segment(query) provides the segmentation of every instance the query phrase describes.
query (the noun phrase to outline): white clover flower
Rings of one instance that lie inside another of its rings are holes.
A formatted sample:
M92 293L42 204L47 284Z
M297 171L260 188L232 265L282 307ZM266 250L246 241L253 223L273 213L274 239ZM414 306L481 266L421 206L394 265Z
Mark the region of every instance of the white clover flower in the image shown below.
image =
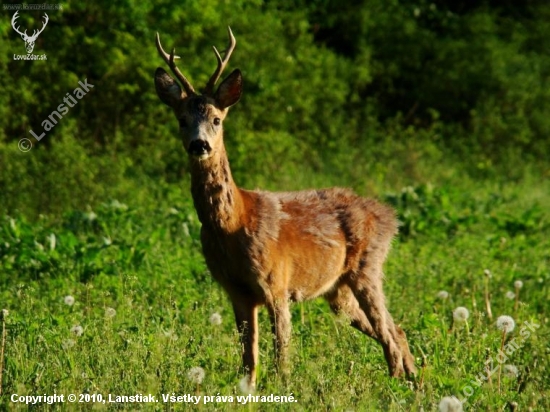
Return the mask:
M516 292L511 291L507 291L505 295L506 298L511 300L515 299L516 294L514 293Z
M222 322L222 318L220 314L216 312L210 316L209 320L212 325L220 325Z
M247 395L252 394L255 392L255 386L250 384L249 375L245 375L239 382L239 389L243 394Z
M199 367L193 367L188 371L187 376L187 378L192 382L196 384L201 384L205 376L205 372L203 368Z
M6 309L2 309L1 313L2 317L2 319L4 319L8 317L9 313L10 312Z
M490 270L489 269L485 269L484 272L484 273L487 278L491 278L492 276L492 274Z
M510 364L506 364L505 366L504 364L503 370L505 375L510 377L517 378L519 374L518 368L514 365Z
M461 412L463 411L462 404L459 399L453 396L451 397L443 397L439 404L439 411L442 412Z
M83 334L84 330L82 326L78 325L75 325L70 329L71 333L72 333L77 336L81 336Z
M64 303L69 306L72 306L75 302L75 298L72 296L70 295L68 295L64 297Z
M169 214L174 215L178 215L179 213L179 212L176 208L172 207L168 210L168 212Z
M523 286L523 282L520 280L516 280L514 283L515 290L516 289L521 289Z
M103 237L103 244L106 246L110 246L112 243L112 239L109 237Z
M442 290L438 292L436 296L438 299L445 300L449 298L449 293L447 291L443 290Z
M108 307L105 310L105 317L110 318L114 318L116 315L116 310L114 308Z
M456 323L466 322L469 317L469 310L464 307L457 307L453 312L453 318Z
M498 316L496 324L498 329L503 331L505 333L509 333L513 331L515 327L515 323L512 317L504 315L499 317Z

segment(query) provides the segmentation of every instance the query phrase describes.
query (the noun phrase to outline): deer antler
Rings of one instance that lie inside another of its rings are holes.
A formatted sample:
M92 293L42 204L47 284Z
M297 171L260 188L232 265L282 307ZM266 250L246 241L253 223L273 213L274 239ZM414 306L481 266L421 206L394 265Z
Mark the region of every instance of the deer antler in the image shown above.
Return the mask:
M159 35L157 31L156 38L156 43L157 49L159 53L164 60L168 65L174 74L181 82L187 94L196 94L195 90L189 81L185 77L177 67L175 63L175 59L179 59L181 57L175 55L175 48L173 48L170 54L167 54L162 47Z
M19 31L19 26L17 27L15 26L16 22L16 20L19 16L18 15L18 11L16 11L12 18L12 19L11 23L14 30L24 38L28 37L29 36L25 33L28 31L23 32Z
M217 68L209 80L204 90L204 93L210 95L214 94L214 87L216 83L220 77L227 64L236 45L236 41L231 30L228 25L229 44L227 48L224 53L223 61L218 51L214 45L213 48L215 54L218 62Z

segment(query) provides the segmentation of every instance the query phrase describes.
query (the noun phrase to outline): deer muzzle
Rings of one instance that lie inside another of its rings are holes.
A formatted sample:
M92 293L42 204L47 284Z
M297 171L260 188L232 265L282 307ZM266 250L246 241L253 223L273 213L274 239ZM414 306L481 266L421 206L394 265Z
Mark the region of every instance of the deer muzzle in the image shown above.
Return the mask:
M190 142L187 151L191 156L196 157L200 159L204 159L208 157L212 150L209 143L206 141L201 139L197 139Z

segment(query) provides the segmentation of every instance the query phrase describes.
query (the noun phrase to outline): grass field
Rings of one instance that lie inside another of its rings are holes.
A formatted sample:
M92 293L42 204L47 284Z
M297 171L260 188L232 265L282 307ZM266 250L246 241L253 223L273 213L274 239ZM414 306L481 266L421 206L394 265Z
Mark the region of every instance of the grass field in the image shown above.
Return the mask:
M346 319L334 317L323 299L293 306L292 375L287 382L277 377L273 367L270 328L265 310L261 312L259 384L254 396L292 396L295 403L251 402L240 406L242 393L239 342L228 300L207 272L200 250L199 226L187 187L173 187L164 200L130 204L113 201L95 208L30 222L15 214L0 220L0 309L5 309L2 324L4 332L1 409L27 409L25 403L13 402L12 396L64 394L65 402L48 405L41 401L39 410L181 410L189 408L204 410L326 410L383 411L436 410L442 398L453 395L464 401L465 411L550 410L550 342L548 321L550 268L550 184L537 178L508 182L456 180L447 184L413 186L380 197L397 208L403 225L385 267L389 310L407 333L420 373L414 382L388 378L381 347L347 325ZM120 395L153 394L159 403L102 403ZM508 334L498 329L496 321L502 315L512 316L517 326ZM464 306L470 314L465 322L452 320L455 308ZM202 396L198 406L185 404L185 395ZM68 394L83 394L75 404L67 401ZM162 394L183 397L173 402L164 402ZM492 317L487 314L485 292L489 292ZM507 359L499 354L503 344Z

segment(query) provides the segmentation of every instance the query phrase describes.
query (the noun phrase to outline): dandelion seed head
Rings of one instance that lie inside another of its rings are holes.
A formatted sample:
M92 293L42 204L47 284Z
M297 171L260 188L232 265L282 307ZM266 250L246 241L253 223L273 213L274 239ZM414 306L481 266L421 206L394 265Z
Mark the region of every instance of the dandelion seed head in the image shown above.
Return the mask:
M72 306L75 302L75 298L72 296L70 295L68 295L64 297L64 303L69 306Z
M74 325L70 330L72 334L73 334L77 336L82 336L84 330L82 326L78 325Z
M507 291L509 292L506 292L505 296L506 298L511 300L515 299L516 294L512 291Z
M501 330L506 333L509 333L513 331L515 327L515 323L512 317L505 315L498 317L497 320L496 324L498 329Z
M255 392L255 386L250 384L249 375L245 375L239 382L239 389L243 394L247 395L252 394Z
M520 280L516 280L514 283L515 290L516 289L521 289L523 286L523 282Z
M469 312L467 308L463 307L457 307L453 312L453 319L458 323L467 321L469 317Z
M116 315L116 310L114 308L108 307L105 310L105 317L110 318L114 318Z
M518 368L514 365L510 364L506 364L505 366L504 364L503 370L505 375L510 377L517 378L519 374Z
M438 292L436 296L438 299L445 300L449 298L449 293L447 291L443 290L442 290Z
M222 318L220 314L216 312L210 316L209 320L212 325L220 325L222 322Z
M203 368L196 366L198 367L192 367L187 373L187 378L192 382L196 384L201 384L205 376L205 372Z
M74 346L76 342L72 339L67 339L62 342L62 348L66 350L73 347Z
M462 404L459 399L455 398L457 397L452 396L452 397L443 397L439 404L439 411L442 412L461 412L463 411Z

